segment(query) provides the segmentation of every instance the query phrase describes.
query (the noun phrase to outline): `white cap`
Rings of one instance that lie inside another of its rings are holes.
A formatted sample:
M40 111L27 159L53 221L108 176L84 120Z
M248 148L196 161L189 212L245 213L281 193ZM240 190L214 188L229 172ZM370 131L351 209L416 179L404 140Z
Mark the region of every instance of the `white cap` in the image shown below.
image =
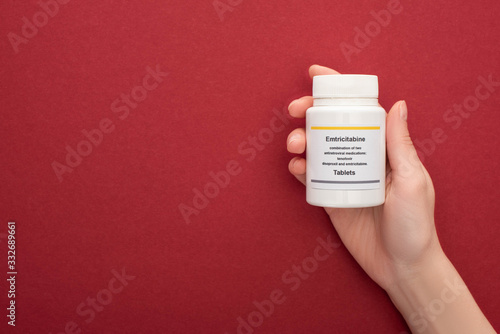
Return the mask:
M374 75L342 74L344 75L319 75L313 77L313 98L349 98L353 97L360 98L378 98L378 77Z

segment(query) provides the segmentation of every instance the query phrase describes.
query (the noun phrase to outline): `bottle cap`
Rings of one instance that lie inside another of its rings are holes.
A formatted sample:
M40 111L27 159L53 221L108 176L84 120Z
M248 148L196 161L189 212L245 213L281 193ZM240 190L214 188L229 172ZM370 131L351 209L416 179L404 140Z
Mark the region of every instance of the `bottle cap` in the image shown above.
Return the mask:
M318 75L313 77L313 98L378 98L378 77L374 75L344 74L339 75Z

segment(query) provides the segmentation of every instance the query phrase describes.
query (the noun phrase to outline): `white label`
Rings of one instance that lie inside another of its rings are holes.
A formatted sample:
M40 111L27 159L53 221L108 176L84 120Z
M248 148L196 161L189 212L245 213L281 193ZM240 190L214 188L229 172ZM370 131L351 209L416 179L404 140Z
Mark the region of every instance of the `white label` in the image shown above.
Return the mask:
M310 129L308 157L310 168L307 172L311 182L312 188L323 189L353 190L362 189L377 189L381 187L380 172L380 126L374 125L336 125L332 126L318 125L312 125Z

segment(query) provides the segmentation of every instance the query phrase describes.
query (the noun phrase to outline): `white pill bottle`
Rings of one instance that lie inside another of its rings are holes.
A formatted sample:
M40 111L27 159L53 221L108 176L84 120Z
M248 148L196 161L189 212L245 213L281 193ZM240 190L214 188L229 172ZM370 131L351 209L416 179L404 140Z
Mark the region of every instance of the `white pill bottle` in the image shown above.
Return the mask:
M313 106L306 111L306 154L307 158L306 175L306 201L312 205L326 207L349 208L371 207L383 204L385 200L386 153L385 148L385 128L386 112L378 103L378 77L373 75L321 75L313 77Z

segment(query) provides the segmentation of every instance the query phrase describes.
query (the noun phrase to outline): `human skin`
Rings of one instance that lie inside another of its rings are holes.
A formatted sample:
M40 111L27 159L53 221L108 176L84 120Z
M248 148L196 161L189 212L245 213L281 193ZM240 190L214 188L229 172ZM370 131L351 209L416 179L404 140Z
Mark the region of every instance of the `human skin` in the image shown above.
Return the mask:
M464 282L441 248L435 228L434 215L435 195L431 177L419 159L409 134L407 125L408 109L405 101L398 101L390 110L386 119L386 138L388 161L386 183L386 202L381 206L365 208L324 208L347 249L368 275L381 287L385 290L414 333L496 333L481 311ZM287 140L287 148L290 153L302 154L306 147L305 129L299 127L290 133ZM305 96L291 102L288 109L291 116L298 118L304 118L307 109L313 105L313 97ZM306 175L306 160L298 156L291 159L289 166L290 172L305 185ZM314 64L309 70L310 77L317 75L339 74L336 70Z

